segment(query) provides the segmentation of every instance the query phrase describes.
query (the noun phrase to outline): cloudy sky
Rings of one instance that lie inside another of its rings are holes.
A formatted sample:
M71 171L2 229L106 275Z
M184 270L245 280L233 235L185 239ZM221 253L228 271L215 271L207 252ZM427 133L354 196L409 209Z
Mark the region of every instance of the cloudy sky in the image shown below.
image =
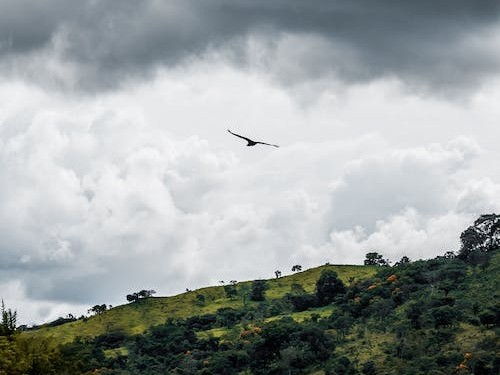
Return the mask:
M9 306L18 310L21 323L39 323L71 313L80 314L93 304L122 304L127 293L143 289L156 289L159 295L170 295L227 280L270 278L276 268L287 274L294 263L308 268L326 263L361 264L367 251L377 251L394 261L407 254L411 259L428 258L459 248L459 234L480 214L500 211L499 125L500 111L500 3L496 0L381 1L219 0L84 0L76 2L61 0L0 0L0 293ZM245 142L226 133L226 128L282 147L245 147Z

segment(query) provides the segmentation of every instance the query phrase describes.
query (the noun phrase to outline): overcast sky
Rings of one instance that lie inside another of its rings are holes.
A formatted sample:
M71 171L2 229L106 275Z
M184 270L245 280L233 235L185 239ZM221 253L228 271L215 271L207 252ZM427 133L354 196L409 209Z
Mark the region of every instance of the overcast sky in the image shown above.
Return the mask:
M459 234L480 214L500 211L499 125L500 111L500 3L496 0L381 1L217 0L198 1L122 0L39 0L0 0L0 296L19 313L20 323L40 323L71 313L78 315L95 304L122 304L127 293L154 288L161 295L170 295L227 280L270 278L278 268L286 275L294 264L312 267L326 263L361 264L367 251L378 251L391 260L428 258L459 248ZM259 140L280 144L280 149L266 146L246 147L244 141L228 134L226 128Z

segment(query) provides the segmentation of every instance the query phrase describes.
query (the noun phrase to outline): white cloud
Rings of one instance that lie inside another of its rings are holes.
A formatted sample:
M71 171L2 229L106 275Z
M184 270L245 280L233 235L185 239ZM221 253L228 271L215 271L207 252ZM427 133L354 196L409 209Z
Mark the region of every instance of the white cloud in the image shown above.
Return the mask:
M332 253L335 260L342 263L360 263L359 255L373 251L377 251L392 261L398 261L404 254L412 259L423 259L442 254L446 251L456 251L459 247L459 235L472 221L475 216L452 213L447 213L430 217L419 213L414 209L409 209L385 219L377 221L374 230L369 232L362 227L357 225L354 229L339 231L331 231L330 240L323 251L328 251Z
M0 281L7 304L16 306L26 321L43 321L70 312L79 314L95 303L122 303L127 292L150 287L165 295L225 280L271 277L277 268L286 273L294 263L309 267L328 262L361 263L366 252L375 249L391 259L429 257L457 248L459 234L478 214L498 209L498 170L490 165L498 151L490 149L491 134L469 130L471 118L490 132L490 121L497 112L490 101L481 99L466 108L410 96L398 90L397 82L380 82L346 91L344 96L323 92L305 107L259 75L237 71L226 66L195 63L184 70L161 72L157 81L119 92L85 98L47 94L27 84L10 82L0 86L0 216ZM282 145L278 148L248 147L225 131L229 126L247 135ZM434 135L419 130L436 128Z
M333 227L340 230L360 225L370 230L375 226L376 222L408 208L413 208L427 215L438 214L449 209L455 200L455 189L459 188L454 180L455 174L466 167L468 162L475 157L478 152L478 145L469 139L459 138L451 141L444 145L435 144L425 147L397 150L393 150L370 156L351 162L347 167L343 176L333 184L333 190L331 196L331 210L330 214Z

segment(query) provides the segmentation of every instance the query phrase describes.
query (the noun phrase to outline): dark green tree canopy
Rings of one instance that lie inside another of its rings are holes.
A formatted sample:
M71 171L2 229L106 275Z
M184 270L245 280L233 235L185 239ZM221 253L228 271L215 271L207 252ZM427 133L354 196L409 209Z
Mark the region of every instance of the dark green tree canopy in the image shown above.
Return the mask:
M463 232L460 237L462 244L458 257L463 260L472 260L477 257L478 254L491 252L493 250L500 248L500 215L494 214L489 214L485 215L482 215L468 228Z
M5 306L3 299L2 298L1 305L1 309L0 336L9 336L14 333L16 329L17 315L17 311L12 311L11 309L7 309Z
M332 270L324 270L319 278L316 283L316 294L320 305L326 305L334 301L335 298L338 294L345 293L345 287L342 281L338 278L337 273Z
M251 300L256 301L264 301L265 297L265 291L267 288L266 284L266 280L256 280L252 282Z
M384 259L382 255L376 252L368 252L364 261L365 266L366 265L367 265L388 266L389 264L388 260Z

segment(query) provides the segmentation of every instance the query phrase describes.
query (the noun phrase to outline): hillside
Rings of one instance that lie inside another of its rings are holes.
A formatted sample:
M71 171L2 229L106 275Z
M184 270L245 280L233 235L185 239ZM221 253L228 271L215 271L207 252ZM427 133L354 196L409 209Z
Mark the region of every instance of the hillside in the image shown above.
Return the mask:
M23 336L48 339L61 343L72 342L76 337L85 338L90 338L114 331L119 331L129 334L138 334L153 326L164 323L168 318L185 319L192 316L213 313L222 308L242 308L244 304L242 297L227 298L223 286L215 286L196 290L170 297L151 297L134 303L118 306L90 318L68 323L54 327L42 327L36 330L24 332ZM327 269L334 270L345 284L352 280L362 280L374 275L378 269L374 266L336 265L325 265L277 279L267 280L266 299L271 300L283 298L291 289L292 284L297 283L303 286L304 290L309 293L314 292L316 282L321 272ZM236 284L237 289L250 287L251 281ZM204 295L205 303L201 305L197 299L197 295ZM257 302L247 301L248 304L256 306Z
M462 246L458 253L448 252L433 259L412 261L405 257L391 267L377 252L367 254L364 266L327 265L271 280L257 280L222 286L205 288L171 297L148 298L114 308L99 315L69 323L20 333L7 332L0 336L0 374L101 374L114 375L199 374L244 375L299 374L322 375L346 374L359 375L445 375L456 374L497 375L500 371L500 292L500 250L498 246L500 215L483 215L461 234Z

